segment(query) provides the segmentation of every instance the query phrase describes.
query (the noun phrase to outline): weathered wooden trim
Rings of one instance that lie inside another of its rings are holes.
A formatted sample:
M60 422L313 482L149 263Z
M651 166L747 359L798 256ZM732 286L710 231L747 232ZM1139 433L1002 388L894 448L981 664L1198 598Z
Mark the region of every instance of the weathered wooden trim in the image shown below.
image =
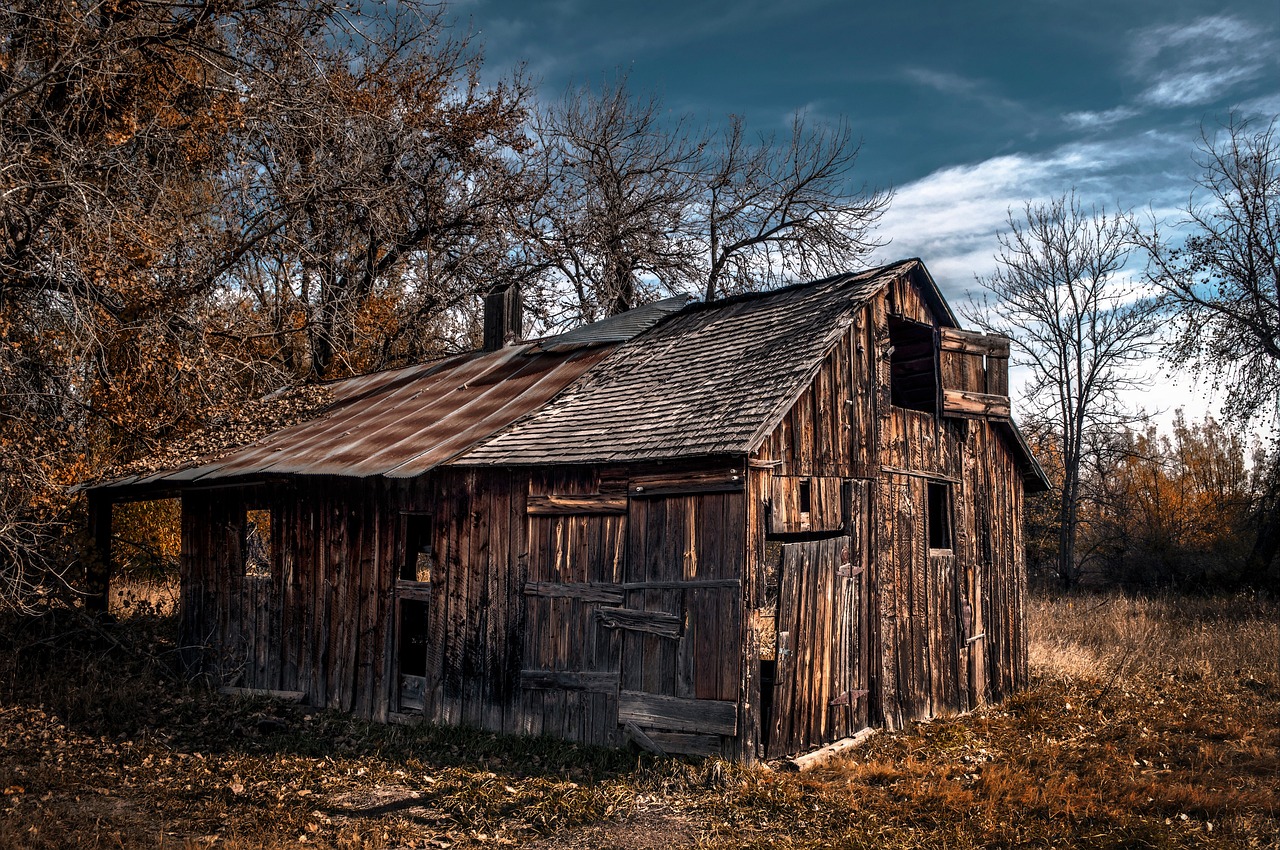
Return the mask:
M945 482L957 485L961 484L960 478L937 473L914 470L909 470L897 467L887 465L883 465L881 469L883 473L893 475L898 475L934 481Z
M533 516L593 515L627 514L628 502L626 496L558 494L548 495L530 495L527 500L526 514Z
M659 756L666 756L667 752L633 722L626 722L623 726L624 736L627 740L637 745L640 749Z
M624 593L618 584L585 582L579 583L527 582L524 587L524 595L548 598L564 598L577 599L582 601L616 605L622 604L624 600Z
M620 722L633 722L638 726L674 731L733 736L737 734L737 703L729 701L686 699L642 692L624 690L619 693L618 717Z
M861 730L850 737L842 739L812 752L789 759L782 764L783 769L803 772L824 765L838 756L859 746L871 738L876 732L875 728L868 727Z
M596 617L605 628L645 632L666 638L677 639L681 636L683 621L681 617L664 612L657 612L620 608L601 608L596 611Z
M943 413L947 415L969 415L983 417L1009 418L1011 414L1010 400L1007 396L953 389L943 389Z
M686 580L626 582L616 586L624 590L676 590L699 589L731 589L741 587L741 579L690 579Z
M398 599L427 602L431 602L431 584L427 582L411 581L400 579L395 583L395 594Z
M302 703L307 696L303 691L279 690L261 688L224 686L218 689L219 694L227 696L260 697L267 697L293 703Z
M734 467L729 469L706 472L680 472L655 475L633 476L628 483L628 494L633 498L646 498L662 496L703 493L734 492L744 490L745 478L742 468Z
M784 461L780 459L771 460L751 458L748 462L748 467L751 469L774 470L784 465ZM846 404L853 404L854 400L847 400Z
M1010 355L1010 340L1005 336L962 330L955 328L940 328L940 350L975 355L982 355L1008 358Z
M705 757L720 756L723 752L723 739L719 736L693 733L650 731L647 737L666 753Z
M609 694L616 694L619 688L619 676L618 672L561 671L526 669L520 672L520 687L532 690L553 690L562 689Z

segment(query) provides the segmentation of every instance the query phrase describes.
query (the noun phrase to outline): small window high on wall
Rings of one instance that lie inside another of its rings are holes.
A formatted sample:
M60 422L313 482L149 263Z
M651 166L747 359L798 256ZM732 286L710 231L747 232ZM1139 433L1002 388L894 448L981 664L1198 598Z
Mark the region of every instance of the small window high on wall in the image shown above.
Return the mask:
M434 564L433 539L433 526L431 514L405 514L405 555L400 577L404 581L430 582Z
M951 488L949 484L930 481L927 487L928 509L928 527L929 549L950 550L953 545L953 518L951 500Z
M243 551L244 575L251 578L267 578L271 576L274 560L272 526L272 512L268 509L253 509L245 512Z
M933 326L894 316L888 316L888 325L890 346L888 357L890 364L891 402L896 406L936 414L938 401L937 354L935 347Z

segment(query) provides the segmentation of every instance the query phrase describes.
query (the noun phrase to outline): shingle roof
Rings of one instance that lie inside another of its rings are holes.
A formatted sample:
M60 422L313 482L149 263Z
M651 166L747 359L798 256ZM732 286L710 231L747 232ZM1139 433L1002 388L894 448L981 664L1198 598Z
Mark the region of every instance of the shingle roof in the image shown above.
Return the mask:
M911 260L856 274L842 274L817 282L719 302L691 305L626 344L550 403L479 444L453 461L461 465L618 462L747 452L764 429L785 412L862 305L892 278L921 263Z

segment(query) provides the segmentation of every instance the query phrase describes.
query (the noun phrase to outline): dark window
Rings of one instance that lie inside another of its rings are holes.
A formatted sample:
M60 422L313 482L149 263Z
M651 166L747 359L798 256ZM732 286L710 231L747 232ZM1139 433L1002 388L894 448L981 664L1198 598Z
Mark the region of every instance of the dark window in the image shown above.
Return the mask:
M398 658L400 675L424 676L427 668L429 636L429 606L427 602L419 600L401 599L400 605L399 654Z
M928 504L928 533L930 549L952 549L952 528L951 489L947 483L929 482L927 486Z
M272 566L274 562L272 540L272 512L268 509L256 509L246 511L244 524L243 563L245 576L255 578L270 578L272 571Z
M799 511L803 514L807 514L811 512L811 481L808 479L801 479L798 484Z
M407 581L430 582L434 561L432 544L433 530L432 516L425 514L405 514L405 557L402 568L400 578Z
M887 354L890 364L891 403L899 407L935 413L938 399L937 358L933 326L889 315L888 322L890 347Z

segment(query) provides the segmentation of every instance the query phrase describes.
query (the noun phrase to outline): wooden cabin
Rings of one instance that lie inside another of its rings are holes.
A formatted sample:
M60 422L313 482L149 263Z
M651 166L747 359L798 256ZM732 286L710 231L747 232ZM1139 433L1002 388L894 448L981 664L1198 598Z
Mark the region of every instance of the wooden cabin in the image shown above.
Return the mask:
M512 344L511 295L491 296L485 350L336 383L325 413L218 459L98 485L89 491L102 540L113 502L177 495L182 503L181 632L193 668L222 685L302 692L309 702L381 720L411 716L511 733L547 734L611 747L633 739L672 753L714 754L747 761L800 752L874 725L891 727L1001 699L1026 682L1022 521L1024 491L1044 489L1044 478L1009 415L1007 339L962 330L921 261L911 261L705 305L672 298L556 337Z

